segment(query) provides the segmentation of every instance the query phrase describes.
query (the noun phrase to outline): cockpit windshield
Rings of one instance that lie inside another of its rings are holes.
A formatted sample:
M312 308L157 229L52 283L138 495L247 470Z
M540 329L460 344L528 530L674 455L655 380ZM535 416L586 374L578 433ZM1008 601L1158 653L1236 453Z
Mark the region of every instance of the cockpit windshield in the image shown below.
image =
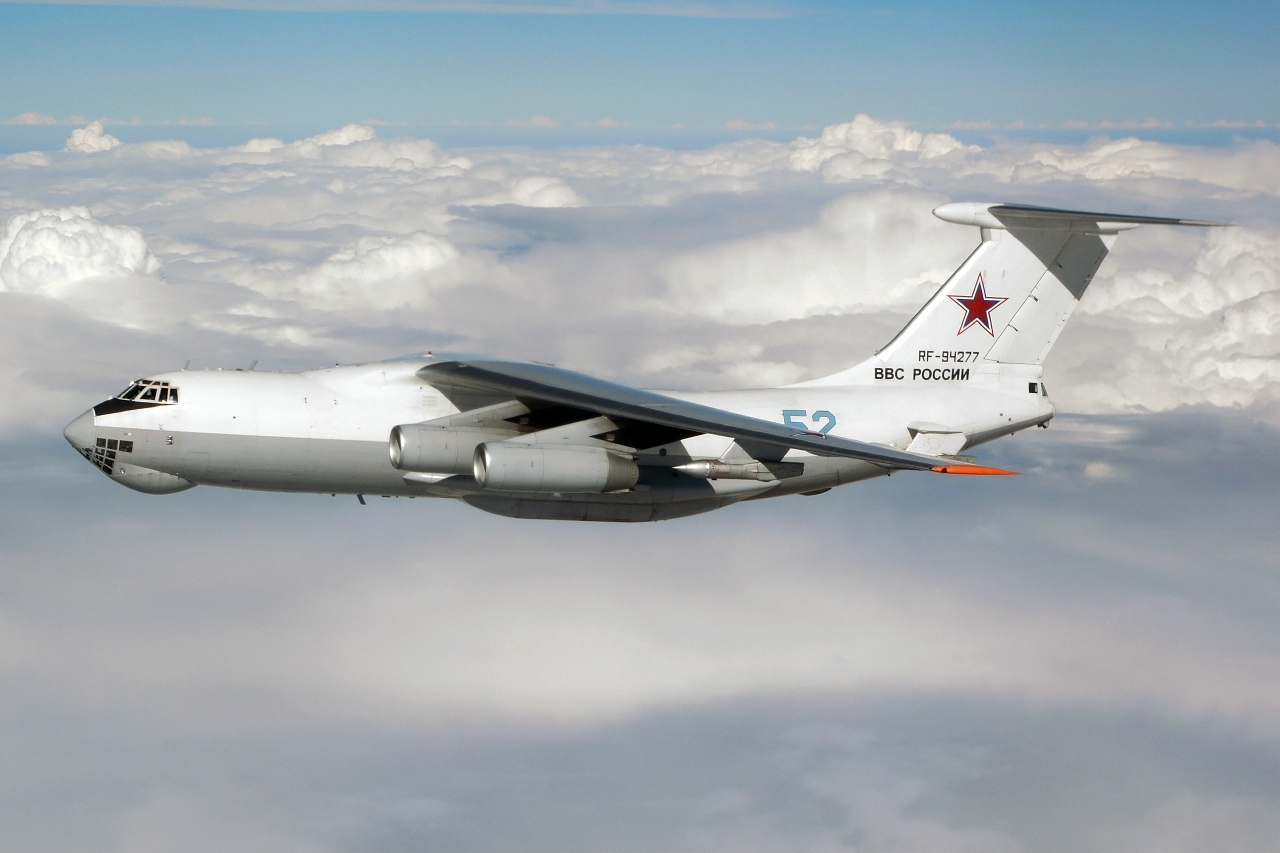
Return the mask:
M117 399L164 404L175 404L179 402L179 389L168 382L164 382L145 379L139 379L130 384L124 391L117 395Z

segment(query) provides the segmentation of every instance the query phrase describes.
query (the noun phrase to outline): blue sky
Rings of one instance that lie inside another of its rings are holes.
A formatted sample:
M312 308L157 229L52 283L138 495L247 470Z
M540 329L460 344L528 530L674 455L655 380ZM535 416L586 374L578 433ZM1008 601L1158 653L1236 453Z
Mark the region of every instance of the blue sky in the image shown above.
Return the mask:
M326 126L371 119L437 126L451 121L500 124L544 115L568 127L608 118L638 129L723 128L726 122L771 123L781 130L821 127L862 111L938 128L957 122L1048 125L1155 121L1182 124L1280 122L1280 68L1274 48L1280 12L1267 4L1136 3L1002 4L913 3L894 6L808 2L772 4L704 4L710 10L780 13L775 17L702 17L686 15L396 12L287 12L216 9L21 4L0 6L0 52L5 56L0 111L6 118L30 111L60 119L75 116L155 123L209 118L223 125Z

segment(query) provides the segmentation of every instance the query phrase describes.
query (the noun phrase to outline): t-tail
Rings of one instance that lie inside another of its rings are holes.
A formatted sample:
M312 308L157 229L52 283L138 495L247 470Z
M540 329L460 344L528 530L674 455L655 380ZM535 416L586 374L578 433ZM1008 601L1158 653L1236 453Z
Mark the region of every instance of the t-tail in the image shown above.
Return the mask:
M1039 376L1039 369L1119 233L1146 224L1189 226L1218 226L1230 223L1064 210L1014 204L982 203L949 203L932 211L943 221L981 227L981 244L899 333L872 358L844 372L805 384L860 384L868 382L961 382L1000 371L1029 378Z

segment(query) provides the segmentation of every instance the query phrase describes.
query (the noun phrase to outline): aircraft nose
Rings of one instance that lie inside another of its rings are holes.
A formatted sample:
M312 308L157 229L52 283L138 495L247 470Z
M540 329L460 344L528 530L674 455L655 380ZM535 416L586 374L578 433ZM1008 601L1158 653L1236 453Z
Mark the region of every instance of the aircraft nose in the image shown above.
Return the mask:
M64 431L64 436L71 445L78 450L94 447L96 438L95 421L95 414L93 409L89 409L67 425Z

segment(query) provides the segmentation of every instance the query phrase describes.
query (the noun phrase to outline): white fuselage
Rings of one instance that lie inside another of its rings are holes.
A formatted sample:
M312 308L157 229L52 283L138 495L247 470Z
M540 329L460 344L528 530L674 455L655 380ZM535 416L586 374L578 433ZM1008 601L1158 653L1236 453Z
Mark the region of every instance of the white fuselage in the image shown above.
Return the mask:
M410 359L291 373L244 371L181 371L148 377L180 389L180 402L99 414L90 419L94 440L116 448L99 447L99 465L125 485L159 494L198 484L271 491L457 497L500 514L569 517L620 514L631 520L693 514L747 498L811 492L887 473L885 469L862 461L790 451L785 460L804 462L804 475L770 482L682 478L671 469L690 460L718 459L731 449L732 439L712 434L640 450L641 481L628 492L586 495L462 493L408 478L391 464L387 441L394 426L437 420L460 411L447 397L416 375L426 361ZM912 444L914 424L942 424L964 433L964 448L1050 420L1055 410L1045 395L1029 392L1025 375L1002 377L997 367L987 374L977 369L963 382L939 380L845 385L808 385L774 389L669 394L674 397L773 422L901 448Z

